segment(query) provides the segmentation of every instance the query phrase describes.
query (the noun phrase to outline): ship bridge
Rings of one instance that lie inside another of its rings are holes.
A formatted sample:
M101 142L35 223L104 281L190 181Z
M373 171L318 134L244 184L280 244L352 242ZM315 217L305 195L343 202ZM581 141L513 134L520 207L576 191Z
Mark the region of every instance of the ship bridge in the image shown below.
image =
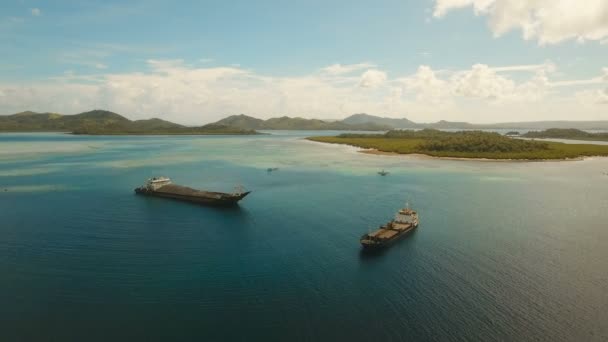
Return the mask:
M166 185L171 184L171 180L167 177L161 177L163 176L159 177L155 177L148 179L145 185L145 187L149 190L155 191L162 187Z

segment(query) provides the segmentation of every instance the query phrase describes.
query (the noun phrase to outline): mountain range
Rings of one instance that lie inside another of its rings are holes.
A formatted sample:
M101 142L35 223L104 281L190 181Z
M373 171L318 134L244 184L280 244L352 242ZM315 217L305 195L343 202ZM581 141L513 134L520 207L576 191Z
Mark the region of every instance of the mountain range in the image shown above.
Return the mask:
M267 130L355 130L378 131L388 130L394 127L383 123L371 122L346 122L345 120L339 121L325 121L317 119L306 119L298 117L292 118L286 116L264 120L241 114L239 115L233 115L220 120L214 123L231 127L244 129Z
M352 115L342 120L332 121L326 121L315 119L308 119L283 117L264 120L245 115L233 115L220 120L214 123L231 127L246 129L289 130L366 130L371 131L397 129L422 129L426 128L441 129L511 129L534 130L554 128L573 128L585 130L608 130L608 121L548 121L514 122L487 124L476 124L465 122L458 122L442 120L434 123L417 123L406 118L389 118L360 113Z
M513 122L486 124L474 124L466 122L456 122L443 120L433 123L417 123L405 118L399 119L382 117L365 114L354 114L342 120L341 122L362 124L371 123L390 126L393 128L410 129L432 128L439 129L538 129L561 128L573 128L587 130L608 130L608 121L542 121L520 122Z
M70 132L76 134L256 134L253 130L229 127L217 124L212 124L196 127L190 127L155 118L143 120L130 120L119 114L104 110L94 110L73 115L65 115L54 113L39 113L28 111L10 115L0 116L0 132L30 132L43 131Z
M308 119L297 117L292 118L286 116L264 120L242 114L229 116L216 122L202 126L194 127L186 126L155 118L144 120L130 120L119 114L104 110L95 110L73 115L65 115L54 113L39 113L28 111L10 115L0 116L0 132L49 131L57 131L70 132L77 134L254 134L256 130L340 130L363 131L382 131L394 129L421 129L425 128L444 129L511 129L534 130L554 128L573 128L585 130L608 130L608 121L546 121L485 124L475 124L464 122L439 121L434 123L417 123L405 118L392 118L382 117L366 114L354 114L342 120L334 121L327 121L316 119Z

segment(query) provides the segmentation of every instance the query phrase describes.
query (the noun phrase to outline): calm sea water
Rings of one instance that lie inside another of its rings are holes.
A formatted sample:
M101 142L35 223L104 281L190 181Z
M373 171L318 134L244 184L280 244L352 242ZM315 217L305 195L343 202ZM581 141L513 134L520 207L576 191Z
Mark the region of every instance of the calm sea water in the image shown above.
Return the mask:
M443 341L604 341L608 339L608 180L608 159L597 158L580 162L468 162L365 155L350 147L318 144L300 139L311 132L276 132L272 135L239 137L87 137L58 134L2 134L0 142L0 341L130 341L137 340L338 341L430 340ZM170 176L178 184L229 192L238 183L253 191L237 209L215 209L167 200L134 196L132 189L155 174ZM416 232L379 255L360 254L359 236L389 219L408 199L421 216L421 225ZM375 174L382 167L392 173L385 178ZM281 168L268 175L267 167Z

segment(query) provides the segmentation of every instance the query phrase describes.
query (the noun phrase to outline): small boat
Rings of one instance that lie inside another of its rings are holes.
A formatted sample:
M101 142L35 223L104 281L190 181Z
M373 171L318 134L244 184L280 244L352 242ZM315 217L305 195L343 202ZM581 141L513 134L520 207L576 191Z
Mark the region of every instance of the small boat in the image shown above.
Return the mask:
M389 172L384 170L384 169L378 172L378 174L382 176L385 176L389 174Z
M275 168L269 168L268 167L267 172L271 172L279 170L279 168L277 167L273 167Z

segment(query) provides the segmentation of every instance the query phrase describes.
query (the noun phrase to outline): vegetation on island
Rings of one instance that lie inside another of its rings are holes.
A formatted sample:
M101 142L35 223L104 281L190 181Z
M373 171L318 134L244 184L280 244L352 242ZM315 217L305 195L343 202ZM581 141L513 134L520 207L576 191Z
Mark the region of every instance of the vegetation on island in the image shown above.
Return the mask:
M471 131L449 132L432 129L425 129L420 131L406 130L395 130L382 134L343 134L336 136L309 137L308 140L327 143L350 145L368 149L401 154L422 154L439 157L530 160L560 159L577 158L585 156L608 156L608 146L587 144L567 144L554 142L536 141L512 138L494 132Z
M75 134L102 135L163 135L235 134L256 134L257 132L253 130L230 127L225 125L210 124L198 127L189 127L159 119L137 120L133 121L113 112L101 110L95 110L73 115L63 115L55 113L46 113L24 112L7 116L0 116L0 132L67 132Z
M220 120L214 123L227 126L244 129L265 130L341 130L364 131L386 131L391 129L392 127L388 125L368 122L364 123L349 123L342 121L327 121L316 119L308 119L297 117L292 118L286 116L264 120L242 114L240 115L233 115Z
M579 140L600 141L608 141L608 133L591 133L576 129L563 129L554 128L541 131L531 131L524 134L521 136L528 138L542 138L565 139Z

